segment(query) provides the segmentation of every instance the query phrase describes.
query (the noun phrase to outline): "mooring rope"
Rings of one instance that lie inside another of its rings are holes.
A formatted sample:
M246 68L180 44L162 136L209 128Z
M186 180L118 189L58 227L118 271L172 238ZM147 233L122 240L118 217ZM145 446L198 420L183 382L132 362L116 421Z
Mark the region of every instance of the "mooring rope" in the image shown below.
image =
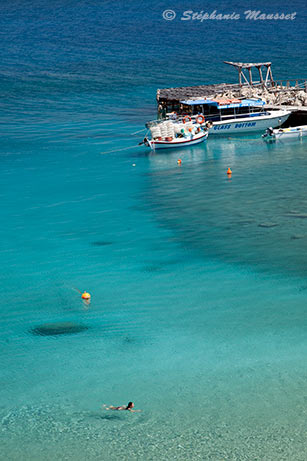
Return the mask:
M134 148L138 147L138 143L137 145L132 146L120 149L116 149L105 152L100 152L100 154L108 154L114 152L118 152Z
M144 128L140 130L133 133L130 134L133 135L134 135L141 132L146 130L146 128Z
M247 142L249 141L260 140L262 139L258 137L258 138L242 139L238 139L234 137L227 137L227 139L234 140L242 142L243 141Z

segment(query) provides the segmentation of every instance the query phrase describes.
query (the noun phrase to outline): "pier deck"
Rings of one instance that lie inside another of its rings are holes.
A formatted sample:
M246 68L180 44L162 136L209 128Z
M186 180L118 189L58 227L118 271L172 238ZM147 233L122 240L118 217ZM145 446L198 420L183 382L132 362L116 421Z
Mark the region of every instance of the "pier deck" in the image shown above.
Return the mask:
M283 105L273 105L267 104L269 105L265 105L265 108L270 109L274 109L278 110L282 109L286 110L290 110L294 112L302 112L306 114L307 116L307 107L301 106Z
M166 101L178 101L191 98L200 98L205 97L209 98L216 94L220 94L224 93L228 91L239 91L240 89L239 84L232 84L220 83L222 84L203 85L188 87L166 88L157 90L157 102Z
M177 112L181 110L182 101L194 99L204 99L225 98L223 99L253 98L262 99L266 103L265 108L270 109L281 109L290 110L292 113L287 122L293 126L307 123L307 78L298 78L283 80L277 80L273 79L271 67L271 62L264 62L248 63L224 61L227 64L232 66L238 71L239 79L239 83L224 83L183 87L158 89L156 97L159 111ZM252 70L260 75L257 82L253 77Z
M250 98L256 97L261 98L274 108L281 106L294 110L298 110L307 106L307 78L298 78L283 80L277 80L273 79L271 67L271 62L264 62L250 63L223 61L227 64L237 69L239 76L239 83L224 83L184 87L157 89L157 103L166 106L171 110L182 101L190 99L200 99L220 97L231 98ZM259 81L253 80L252 70L259 72ZM265 70L265 77L263 72Z
M245 90L256 91L261 92L262 90L271 93L283 93L284 95L288 92L294 92L303 91L307 94L307 85L288 86L277 85L273 87L265 87L260 83L253 84L253 86L234 84L221 83L219 84L203 85L187 87L179 87L159 89L157 91L157 102L178 102L181 100L197 98L208 98L216 96L217 94L221 95L225 93L230 92L237 94L238 96Z

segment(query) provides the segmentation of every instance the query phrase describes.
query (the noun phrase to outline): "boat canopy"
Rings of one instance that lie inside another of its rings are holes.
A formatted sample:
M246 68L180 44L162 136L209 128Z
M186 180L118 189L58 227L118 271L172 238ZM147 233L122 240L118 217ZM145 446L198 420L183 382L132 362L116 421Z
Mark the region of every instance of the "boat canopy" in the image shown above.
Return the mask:
M187 105L192 105L190 106L197 105L207 104L210 105L217 105L217 102L211 99L207 99L207 98L205 99L200 99L190 100L180 101L180 103Z
M220 109L236 108L247 107L262 107L266 103L260 99L259 100L251 99L238 100L234 99L196 99L194 100L190 100L180 101L180 103L193 106L194 105L203 105L201 104L209 105L213 105Z

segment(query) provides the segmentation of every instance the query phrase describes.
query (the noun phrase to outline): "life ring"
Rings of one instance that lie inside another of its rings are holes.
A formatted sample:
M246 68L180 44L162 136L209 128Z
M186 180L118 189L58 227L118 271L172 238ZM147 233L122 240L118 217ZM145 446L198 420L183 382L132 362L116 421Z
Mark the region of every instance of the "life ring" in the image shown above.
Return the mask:
M196 117L196 122L200 124L204 123L205 121L205 117L201 114Z
M191 121L191 117L187 115L183 117L183 123L185 124L187 120L190 121Z

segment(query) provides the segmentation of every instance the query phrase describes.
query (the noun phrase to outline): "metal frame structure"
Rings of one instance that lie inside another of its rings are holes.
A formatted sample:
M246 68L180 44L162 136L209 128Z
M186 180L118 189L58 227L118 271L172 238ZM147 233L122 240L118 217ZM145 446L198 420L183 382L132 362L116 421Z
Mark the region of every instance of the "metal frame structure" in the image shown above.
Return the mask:
M264 87L270 86L274 86L274 82L271 67L272 62L258 63L250 63L232 62L224 61L226 64L234 66L238 70L239 78L239 84L241 88L244 84L244 82L249 86L260 85ZM260 81L254 82L252 76L252 68L256 68L259 73ZM265 78L263 78L262 68L265 67L266 71ZM248 77L245 75L244 70L248 70ZM242 78L245 81L242 83Z

